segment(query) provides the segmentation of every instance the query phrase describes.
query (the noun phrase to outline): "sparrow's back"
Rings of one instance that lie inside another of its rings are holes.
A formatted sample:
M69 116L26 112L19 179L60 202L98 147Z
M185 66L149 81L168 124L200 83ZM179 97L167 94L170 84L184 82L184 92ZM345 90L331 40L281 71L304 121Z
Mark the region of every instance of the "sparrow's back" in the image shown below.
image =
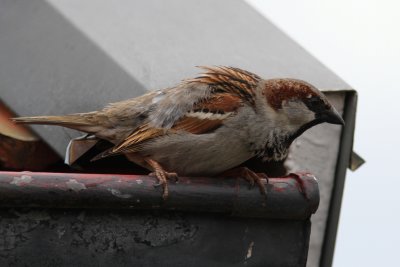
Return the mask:
M172 127L176 121L191 109L195 103L205 99L209 94L210 88L204 85L199 85L184 82L175 87L168 88L161 90L153 91L138 97L110 104L101 110L85 113L77 113L65 115L53 116L18 117L12 119L15 123L50 125L56 125L84 132L102 139L118 144L131 133L143 125L148 124L155 128L163 128L168 129Z
M182 118L190 112L200 113L205 110L204 116L209 116L213 115L212 104L208 109L192 110L196 104L203 102L219 91L225 95L228 93L245 99L249 99L248 89L247 86L257 86L256 81L261 78L253 74L239 69L227 67L215 68L202 67L209 71L205 74L196 78L185 80L175 87L150 92L144 95L134 98L110 104L100 111L96 111L85 113L79 113L57 116L46 116L24 117L12 118L16 123L56 125L81 131L109 141L115 144L121 143L128 135L144 125L154 128L161 128L165 130L171 129L177 121ZM234 99L225 97L219 97L218 101L228 100L228 103L215 103L226 107L221 107L217 112L223 113L223 108L229 109L228 105L231 105L231 110L238 101ZM229 80L236 75L236 81ZM238 77L244 81L240 83ZM233 90L229 87L233 85ZM237 83L234 86L232 82Z

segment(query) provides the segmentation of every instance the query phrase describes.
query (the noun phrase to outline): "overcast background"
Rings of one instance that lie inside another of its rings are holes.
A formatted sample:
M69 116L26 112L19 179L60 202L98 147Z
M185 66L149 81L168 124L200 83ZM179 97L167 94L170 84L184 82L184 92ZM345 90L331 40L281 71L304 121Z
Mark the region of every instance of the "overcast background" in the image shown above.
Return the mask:
M334 267L351 266L399 266L400 240L400 193L399 189L400 175L399 166L400 106L400 2L385 0L376 1L360 0L283 0L279 1L267 0L246 0L323 63L335 72L359 92L359 100L355 140L355 150L368 162L354 173L349 171L347 175L334 260Z

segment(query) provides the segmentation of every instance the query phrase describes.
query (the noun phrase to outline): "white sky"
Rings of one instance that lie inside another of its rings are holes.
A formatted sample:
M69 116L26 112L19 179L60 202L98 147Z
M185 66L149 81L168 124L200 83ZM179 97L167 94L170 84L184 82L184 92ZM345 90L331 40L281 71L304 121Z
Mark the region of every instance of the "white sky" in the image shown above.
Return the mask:
M398 153L400 149L399 137L400 133L400 79L400 1L380 0L283 0L279 1L265 0L246 0L280 28L351 85L359 92L359 101L355 142L355 150L368 161L355 173L348 172L346 181L334 261L334 267L351 266L400 266L400 192L399 188L400 172L396 167L400 164Z

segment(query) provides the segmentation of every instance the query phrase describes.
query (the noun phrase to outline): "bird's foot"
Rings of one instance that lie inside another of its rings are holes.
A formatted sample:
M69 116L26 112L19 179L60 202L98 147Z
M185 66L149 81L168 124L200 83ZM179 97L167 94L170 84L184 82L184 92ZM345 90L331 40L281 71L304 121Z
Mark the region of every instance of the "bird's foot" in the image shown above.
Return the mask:
M300 191L307 200L310 200L310 197L305 184L304 181L299 174L294 173L290 173L289 175L284 178L294 178L297 182L299 191Z
M262 173L256 173L246 167L240 167L233 169L223 173L222 176L235 177L239 176L249 182L251 188L255 186L253 185L257 185L262 195L266 196L267 194L266 188L262 180L262 179L266 179L266 180L268 184L268 177L266 174Z
M152 172L148 175L151 176L156 177L158 181L154 186L156 187L161 186L163 190L163 194L162 196L165 201L168 197L169 193L167 180L173 180L176 182L178 181L178 177L177 173L169 172L165 171L159 163L151 159L146 159L146 162L153 168L154 172Z
M173 172L168 172L164 171L164 173L166 177L167 180L170 180L176 183L177 182L179 181L179 177L178 177L177 173ZM151 176L156 177L158 178L157 174L155 173L157 172L152 172L147 175ZM154 185L155 186L157 187L161 185L159 182Z

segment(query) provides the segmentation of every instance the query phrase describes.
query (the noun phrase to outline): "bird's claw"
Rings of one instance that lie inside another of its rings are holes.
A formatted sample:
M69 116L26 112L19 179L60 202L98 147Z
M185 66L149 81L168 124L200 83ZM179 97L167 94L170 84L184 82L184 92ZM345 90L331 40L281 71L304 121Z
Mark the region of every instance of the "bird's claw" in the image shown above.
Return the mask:
M299 174L295 173L290 173L286 178L294 178L297 182L300 193L309 201L311 199L305 184L304 181Z
M154 185L154 187L158 187L161 186L163 190L163 194L162 196L164 200L168 197L169 190L168 189L167 180L167 176L164 170L160 169L158 169L154 172L149 174L149 176L152 176L157 178L158 182L157 181Z
M146 159L146 161L154 170L154 172L151 172L149 175L157 178L158 182L154 184L154 187L158 187L161 186L163 190L163 194L162 196L165 201L168 197L169 192L167 180L171 180L172 179L176 182L178 181L178 177L177 173L169 172L165 171L159 163L151 159Z
M249 182L249 188L253 188L256 184L258 186L261 194L265 196L267 195L266 187L265 186L261 179L265 178L268 184L268 178L266 174L262 173L256 173L252 171L246 167L238 167L240 168L233 169L221 175L226 176L236 177L239 176Z
M177 173L173 172L168 172L164 171L164 173L166 177L166 179L172 181L176 183L179 181L179 177L178 177ZM158 179L156 172L152 172L148 174L149 176L156 177ZM160 181L156 183L155 182L154 187L157 187L161 185L162 183Z
M267 184L269 184L269 177L264 173L256 173L259 178L262 178L266 180Z
M261 179L264 178L266 178L268 183L268 179L266 175L264 174L262 174L256 173L247 168L244 168L242 171L242 175L241 175L244 179L250 183L250 188L254 187L256 185L258 186L261 194L265 196L267 195L266 187L265 186Z

